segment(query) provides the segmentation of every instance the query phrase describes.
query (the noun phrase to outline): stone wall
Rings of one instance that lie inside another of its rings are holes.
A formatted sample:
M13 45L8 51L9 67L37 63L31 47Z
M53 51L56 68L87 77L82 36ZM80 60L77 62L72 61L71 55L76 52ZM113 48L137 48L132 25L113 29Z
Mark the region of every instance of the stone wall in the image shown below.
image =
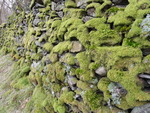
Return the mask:
M14 76L11 86L17 90L20 90L25 87L28 87L29 84L33 86L33 92L23 111L29 113L29 112L36 113L115 113L127 113L134 107L142 105L150 101L150 68L150 42L149 38L150 34L150 15L149 17L150 9L150 0L111 0L50 0L43 0L43 3L38 3L33 0L30 6L31 10L21 12L18 10L16 14L12 15L7 23L2 25L0 30L1 34L0 40L2 49L5 53L11 52L12 57L17 61L18 69Z

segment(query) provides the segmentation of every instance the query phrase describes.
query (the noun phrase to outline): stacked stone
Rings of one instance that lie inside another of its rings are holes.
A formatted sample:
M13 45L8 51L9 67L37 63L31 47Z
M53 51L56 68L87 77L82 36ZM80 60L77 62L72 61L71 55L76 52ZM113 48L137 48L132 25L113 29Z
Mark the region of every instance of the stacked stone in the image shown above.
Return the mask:
M142 54L142 51L149 48L149 44L148 35L142 32L143 24L140 25L147 14L150 13L150 2L146 0L137 1L139 0L118 1L104 0L53 0L45 0L41 3L35 2L30 3L31 11L27 11L19 12L17 19L13 25L13 22L11 28L14 28L12 35L14 41L13 42L11 48L13 58L23 67L27 70L23 71L27 78L34 87L34 90L32 96L25 109L26 112L43 113L68 113L116 113L121 112L126 113L131 108L145 104L150 98L148 91L146 91L145 88L149 90L150 85L148 80L141 80L138 75L145 73L149 77L150 56L147 54ZM13 84L16 89L20 89L19 85L17 79ZM29 106L33 103L32 108ZM18 79L21 80L23 76Z

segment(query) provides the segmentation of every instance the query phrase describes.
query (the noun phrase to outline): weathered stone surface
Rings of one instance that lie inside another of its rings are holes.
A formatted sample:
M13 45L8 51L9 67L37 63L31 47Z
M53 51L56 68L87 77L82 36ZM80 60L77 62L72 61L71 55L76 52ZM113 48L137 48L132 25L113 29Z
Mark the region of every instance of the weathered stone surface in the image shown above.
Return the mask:
M62 18L64 16L63 11L59 11L58 13L57 11L58 16Z
M87 14L90 16L95 17L96 16L95 12L95 8L91 8L87 9Z
M51 5L51 9L54 10L56 9L57 4L54 2L52 2Z
M78 41L73 41L72 43L72 47L70 51L73 52L78 52L82 51L83 48L80 42Z
M103 67L98 67L100 68L96 69L95 73L101 76L106 76L107 72L105 68Z
M90 20L91 19L93 18L90 16L86 16L81 19L85 22L86 22Z
M150 104L145 104L145 105L137 107L136 107L130 112L133 113L149 113L150 111Z

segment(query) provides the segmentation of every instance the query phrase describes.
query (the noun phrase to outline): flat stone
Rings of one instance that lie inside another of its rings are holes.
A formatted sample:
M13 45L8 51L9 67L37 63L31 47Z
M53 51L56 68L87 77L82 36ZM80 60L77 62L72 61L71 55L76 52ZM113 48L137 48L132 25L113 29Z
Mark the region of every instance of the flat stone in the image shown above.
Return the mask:
M148 74L142 74L138 75L140 78L150 79L150 75Z
M72 41L72 47L70 51L74 53L74 52L78 52L82 51L83 47L79 41Z
M136 107L130 112L133 113L150 113L150 103L146 104L142 106Z
M105 68L104 67L100 67L94 72L97 74L101 76L106 76L107 72Z
M54 10L56 9L57 4L54 2L52 2L51 5L51 9Z

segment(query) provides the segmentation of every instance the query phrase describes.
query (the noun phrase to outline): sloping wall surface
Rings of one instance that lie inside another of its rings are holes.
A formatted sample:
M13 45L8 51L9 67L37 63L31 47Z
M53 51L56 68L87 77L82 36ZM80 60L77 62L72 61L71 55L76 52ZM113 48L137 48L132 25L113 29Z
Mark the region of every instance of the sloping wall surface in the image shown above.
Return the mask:
M31 10L21 12L18 10L15 14L11 16L6 24L1 25L1 29L0 46L5 53L11 52L12 56L18 65L17 70L13 75L13 81L10 86L18 91L24 88L33 85L33 91L22 111L26 113L128 113L130 109L148 103L150 100L150 54L150 0L144 0L99 0L46 0L40 1L33 0L30 6Z

